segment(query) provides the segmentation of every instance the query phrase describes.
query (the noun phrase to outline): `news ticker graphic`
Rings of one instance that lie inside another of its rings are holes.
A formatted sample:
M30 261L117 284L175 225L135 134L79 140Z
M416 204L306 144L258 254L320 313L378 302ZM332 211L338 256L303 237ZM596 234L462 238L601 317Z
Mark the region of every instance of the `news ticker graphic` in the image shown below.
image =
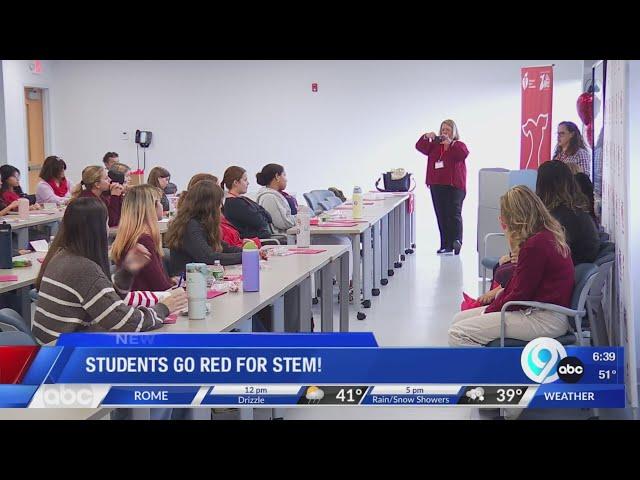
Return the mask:
M355 406L447 406L563 408L621 408L625 407L624 352L622 347L601 348L564 346L549 337L532 340L523 348L380 348L371 333L309 334L92 334L62 335L55 347L0 347L0 408L197 407L213 406L242 407L299 407L336 405Z

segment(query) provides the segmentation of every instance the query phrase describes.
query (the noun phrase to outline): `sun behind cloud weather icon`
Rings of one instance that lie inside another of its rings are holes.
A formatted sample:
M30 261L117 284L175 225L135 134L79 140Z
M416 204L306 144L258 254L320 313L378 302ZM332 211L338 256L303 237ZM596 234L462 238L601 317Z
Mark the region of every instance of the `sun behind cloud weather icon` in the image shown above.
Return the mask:
M323 390L315 386L311 386L307 388L305 396L308 400L308 404L319 403L323 399L325 395Z

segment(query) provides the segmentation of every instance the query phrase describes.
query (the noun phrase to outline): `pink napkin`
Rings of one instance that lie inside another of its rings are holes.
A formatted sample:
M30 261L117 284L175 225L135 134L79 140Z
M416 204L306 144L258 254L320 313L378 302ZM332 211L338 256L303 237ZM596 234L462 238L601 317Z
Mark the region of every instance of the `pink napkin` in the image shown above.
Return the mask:
M163 323L166 324L175 324L177 320L177 314L170 314L165 318Z
M13 275L9 274L7 275L0 275L0 282L7 282L16 281L18 280L18 276L17 275Z
M315 226L322 227L351 227L356 226L358 222L336 222L331 221L327 222L320 223Z
M483 304L479 302L475 299L463 292L463 301L461 304L461 311L462 311L483 306Z
M294 254L316 254L321 253L326 251L326 249L319 249L299 248L292 248L288 250L288 251Z
M207 299L212 299L225 294L226 293L228 293L226 291L210 290L208 290L207 293Z

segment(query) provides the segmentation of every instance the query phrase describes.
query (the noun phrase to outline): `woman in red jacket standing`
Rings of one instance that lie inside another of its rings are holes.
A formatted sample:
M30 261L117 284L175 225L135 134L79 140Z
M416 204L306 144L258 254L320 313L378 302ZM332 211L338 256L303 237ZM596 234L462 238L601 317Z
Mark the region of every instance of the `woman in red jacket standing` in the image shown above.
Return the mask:
M453 120L443 120L438 136L433 132L425 133L416 144L416 149L428 157L427 166L426 184L430 189L440 233L440 247L437 254L459 254L462 244L463 229L461 212L464 199L466 195L466 167L465 160L469 153L466 145L461 142L457 126Z

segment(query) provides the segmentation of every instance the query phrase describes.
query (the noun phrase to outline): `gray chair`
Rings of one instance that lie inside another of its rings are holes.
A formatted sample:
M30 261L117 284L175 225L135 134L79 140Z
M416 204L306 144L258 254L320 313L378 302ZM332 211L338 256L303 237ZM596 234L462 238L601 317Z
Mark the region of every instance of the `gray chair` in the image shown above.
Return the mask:
M615 244L614 242L606 241L602 241L600 244L599 251L597 257L598 258L603 256L609 253L615 253Z
M505 303L501 310L501 325L500 338L492 341L485 346L490 347L503 347L508 346L517 347L526 345L528 341L505 338L505 321L507 308L513 305L533 307L566 315L569 317L570 326L573 331L556 338L556 340L565 345L576 343L582 346L584 343L584 336L582 326L582 320L587 314L586 307L586 303L589 292L598 274L598 267L594 264L590 263L580 264L575 266L575 281L571 304L571 309L557 305L546 303L530 301L510 301Z
M0 346L28 346L37 345L37 342L29 335L25 333L18 331L0 331Z
M482 294L486 293L487 289L486 285L487 275L487 269L492 271L499 262L499 258L491 256L487 256L487 246L489 239L496 237L503 237L506 235L502 232L488 233L484 238L483 256L481 262L483 268L482 275Z
M597 258L594 262L598 270L596 277L590 288L586 303L587 315L591 332L593 346L612 346L612 337L609 327L609 319L603 307L604 290L609 278L615 262L615 252L606 252Z
M2 333L11 332L19 332L28 336L35 342L35 338L32 334L29 325L24 320L20 314L13 310L8 308L0 309L0 330Z
M310 207L316 215L325 211L330 210L343 203L331 190L313 190L303 194L304 197Z
M303 194L303 196L307 202L308 205L311 209L316 215L322 212L323 208L320 203L324 198L316 194L317 191L312 191Z

